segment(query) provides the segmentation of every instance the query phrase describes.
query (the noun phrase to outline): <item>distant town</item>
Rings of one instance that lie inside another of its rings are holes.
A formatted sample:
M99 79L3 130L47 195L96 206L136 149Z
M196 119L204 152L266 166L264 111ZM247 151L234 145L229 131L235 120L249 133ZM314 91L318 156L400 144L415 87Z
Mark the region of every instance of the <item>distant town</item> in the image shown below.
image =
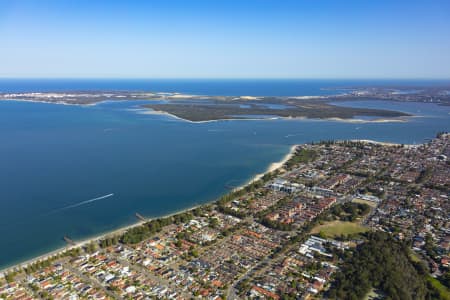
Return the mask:
M137 213L141 223L119 233L107 235L79 245L67 237L67 248L44 258L10 268L0 275L0 299L324 299L384 299L389 295L390 299L449 299L450 279L450 221L450 134L441 132L435 139L420 145L387 144L370 141L326 141L295 146L291 156L283 166L242 188L234 190L215 202L159 219L149 220Z

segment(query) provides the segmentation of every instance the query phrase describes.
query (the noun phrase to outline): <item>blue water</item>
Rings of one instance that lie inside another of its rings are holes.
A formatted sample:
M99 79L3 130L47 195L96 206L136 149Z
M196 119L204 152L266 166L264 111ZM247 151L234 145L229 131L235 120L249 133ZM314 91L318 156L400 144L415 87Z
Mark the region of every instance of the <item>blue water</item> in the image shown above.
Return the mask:
M64 91L115 90L126 90L164 92L176 92L203 95L250 96L290 96L335 94L337 89L350 87L379 86L417 88L435 86L445 86L450 88L450 80L358 80L298 79L242 79L238 80L230 79L226 80L212 79L186 79L180 80L172 79L61 79L0 79L0 92L29 92Z
M264 171L271 162L280 160L293 144L329 139L368 139L404 143L422 143L440 131L450 131L450 108L433 104L368 101L339 104L394 109L420 115L404 123L374 123L360 124L315 120L290 120L224 121L194 124L178 120L167 116L142 114L138 102L107 102L87 107L4 101L0 101L0 237L0 267L4 267L64 245L63 236L67 235L78 240L105 232L136 221L135 212L148 216L158 216L210 201L227 192L226 186L242 184L256 174ZM178 83L171 86L165 81L167 91L213 94L224 93L231 84L226 80L222 85L218 82L199 87L196 83ZM271 90L272 94L294 93L319 94L323 91L317 82L308 89L303 81L299 91L297 83L276 81L273 86L288 86L286 90ZM40 87L44 90L55 86L60 90L97 88L96 82L90 82L85 87L81 81L66 83L48 81ZM14 91L35 91L36 85L27 81L10 85L0 80L0 87ZM253 90L252 84L243 83L239 89L247 94L267 94L265 88L259 93ZM129 89L143 87L141 82L124 83L117 81L118 88ZM109 81L100 87L114 89L114 83ZM234 94L237 90L231 90L226 94Z

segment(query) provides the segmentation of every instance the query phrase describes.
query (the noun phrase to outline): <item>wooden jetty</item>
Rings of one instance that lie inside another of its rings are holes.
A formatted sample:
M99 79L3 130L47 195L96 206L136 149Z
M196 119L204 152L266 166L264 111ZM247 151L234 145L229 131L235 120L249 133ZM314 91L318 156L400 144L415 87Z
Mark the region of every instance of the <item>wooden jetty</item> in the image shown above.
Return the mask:
M76 243L66 235L65 235L63 239L65 240L67 244L72 246L76 245Z
M141 221L146 222L147 220L147 219L138 213L135 213L136 218L137 218Z

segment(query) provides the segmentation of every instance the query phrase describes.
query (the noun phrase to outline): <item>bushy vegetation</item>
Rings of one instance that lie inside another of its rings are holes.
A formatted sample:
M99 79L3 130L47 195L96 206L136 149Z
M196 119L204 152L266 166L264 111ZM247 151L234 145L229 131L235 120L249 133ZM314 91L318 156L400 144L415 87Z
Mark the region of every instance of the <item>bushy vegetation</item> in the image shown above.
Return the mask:
M336 217L341 221L346 221L353 222L359 218L360 218L366 215L370 212L370 206L364 203L352 202L346 202L346 203L339 205L335 205L330 209L330 213Z
M443 274L440 279L441 283L445 285L446 287L450 289L450 270L449 270Z
M289 168L297 164L302 163L306 163L312 161L314 161L318 156L317 151L303 148L301 149L296 151L296 152L292 157L285 165Z
M190 221L193 217L192 212L184 212L173 216L152 220L141 226L130 228L121 238L121 242L127 244L135 244L140 242L152 235L160 231L165 226L173 224L177 224L184 223Z
M105 237L104 239L100 240L99 245L101 248L105 248L109 247L118 243L119 239L119 237L117 236L113 236L109 237ZM96 245L94 244L92 245L88 245L87 248L87 252L93 253L96 249Z
M425 275L418 270L409 259L408 255L409 251L407 246L396 241L389 234L381 232L369 232L364 235L365 241L361 244L351 251L346 251L343 255L344 262L341 272L337 272L336 276L330 289L327 296L333 299L363 299L369 291L373 288L386 295L386 299L439 299L439 294L435 292L427 282Z
M436 290L439 295L440 299L449 300L450 300L450 292L448 288L442 282L437 279L430 276L428 276L427 279L430 285Z

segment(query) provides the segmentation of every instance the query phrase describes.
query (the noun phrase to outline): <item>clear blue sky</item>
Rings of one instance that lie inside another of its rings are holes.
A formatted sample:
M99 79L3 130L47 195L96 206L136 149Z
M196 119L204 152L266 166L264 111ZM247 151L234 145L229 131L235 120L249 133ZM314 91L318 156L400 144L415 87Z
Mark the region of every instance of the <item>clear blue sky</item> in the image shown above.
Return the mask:
M352 1L338 0L197 0L95 1L0 0L0 77L93 77L176 78L407 78L450 78L450 0L422 0L358 0Z

